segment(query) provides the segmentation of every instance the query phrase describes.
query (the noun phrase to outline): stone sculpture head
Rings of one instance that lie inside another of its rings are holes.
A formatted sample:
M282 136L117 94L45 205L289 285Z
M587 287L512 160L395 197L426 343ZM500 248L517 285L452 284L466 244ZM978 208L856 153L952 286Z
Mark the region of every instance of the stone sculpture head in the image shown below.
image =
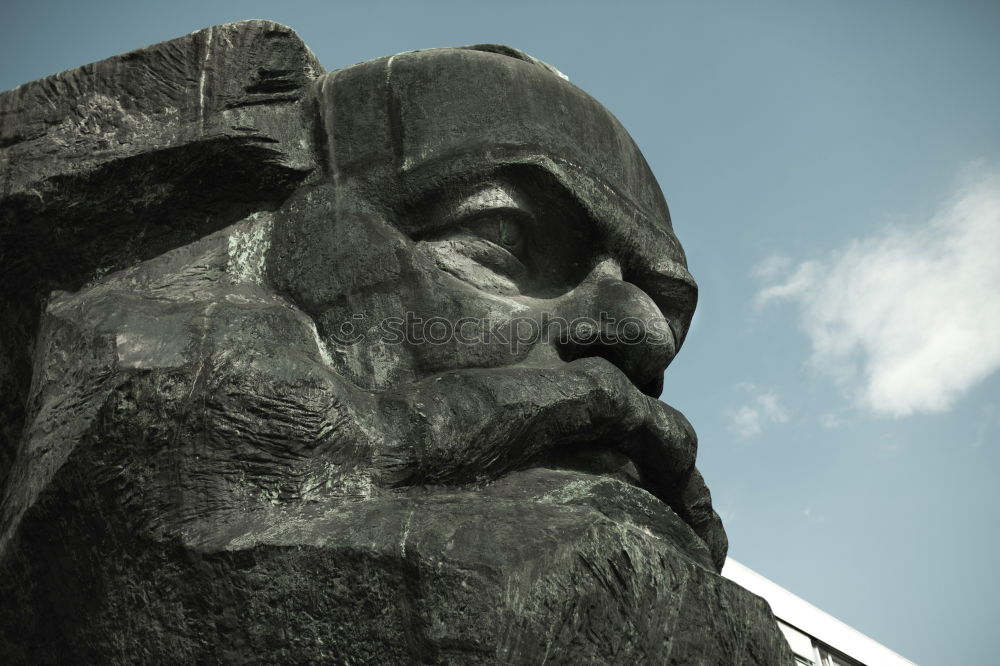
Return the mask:
M80 650L94 658L140 654L118 644L167 646L193 658L210 644L269 658L355 658L381 650L401 658L531 660L558 645L585 660L664 648L681 587L722 567L726 539L695 464L695 436L685 417L657 400L664 372L685 337L697 296L659 188L638 148L609 112L550 67L505 46L413 51L316 76L294 109L315 164L279 199L204 237L50 296L39 328L23 438L6 487L0 537L10 581L35 580L51 567L69 569L57 582L14 586L19 603L49 614L66 637L52 655ZM162 599L137 611L128 600L155 589ZM31 622L23 634L40 641L47 630ZM622 636L630 636L626 652L606 652ZM69 601L56 609L55 589Z
M313 189L300 192L293 222L278 225L269 271L275 286L314 317L325 340L330 340L408 311L425 321L437 316L451 323L466 318L501 322L517 317L538 323L542 313L566 319L633 316L642 330L632 332L649 344L606 344L588 351L613 357L637 387L657 398L662 374L686 332L695 303L696 288L685 267L684 254L672 232L667 207L648 166L624 129L602 106L552 70L508 48L480 47L416 52L371 61L326 75L317 84L318 135L327 178ZM384 329L350 349L339 349L350 361L337 369L366 389L382 389L448 369L505 366L531 356L544 366L583 352L522 343L517 359L502 353L503 339L485 348L452 339L448 344L409 346L380 344Z

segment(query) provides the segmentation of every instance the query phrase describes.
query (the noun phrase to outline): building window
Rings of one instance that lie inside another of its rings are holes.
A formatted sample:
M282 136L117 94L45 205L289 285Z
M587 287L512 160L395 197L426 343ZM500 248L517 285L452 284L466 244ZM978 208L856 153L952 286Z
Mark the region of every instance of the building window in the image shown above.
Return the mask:
M865 666L859 662L834 651L822 645L817 645L817 651L821 660L820 662L821 666Z

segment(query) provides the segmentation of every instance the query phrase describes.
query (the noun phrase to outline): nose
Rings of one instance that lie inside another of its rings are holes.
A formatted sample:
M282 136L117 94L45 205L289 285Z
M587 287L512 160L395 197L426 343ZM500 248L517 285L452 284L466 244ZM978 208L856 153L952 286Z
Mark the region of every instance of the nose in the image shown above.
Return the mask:
M560 298L555 309L556 320L563 329L552 338L561 358L566 361L595 356L604 358L620 368L641 391L656 398L662 390L663 372L676 353L677 345L671 326L653 299L639 287L624 280L620 266L614 259L605 259L596 266L581 284Z

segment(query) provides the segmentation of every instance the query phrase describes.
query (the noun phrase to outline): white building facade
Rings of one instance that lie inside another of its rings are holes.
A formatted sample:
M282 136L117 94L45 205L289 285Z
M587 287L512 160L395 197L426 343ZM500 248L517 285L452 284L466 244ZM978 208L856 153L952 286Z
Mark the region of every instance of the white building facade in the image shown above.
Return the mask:
M805 601L768 579L731 558L727 558L722 575L761 597L769 603L781 629L794 653L797 666L917 666L910 661Z

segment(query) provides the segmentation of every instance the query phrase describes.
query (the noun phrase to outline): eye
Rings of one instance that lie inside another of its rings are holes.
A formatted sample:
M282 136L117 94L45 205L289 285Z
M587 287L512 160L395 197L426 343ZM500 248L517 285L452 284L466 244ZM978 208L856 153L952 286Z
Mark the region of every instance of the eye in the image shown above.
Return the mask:
M419 244L433 259L438 268L483 290L501 294L515 295L521 293L521 286L530 273L524 262L526 251L526 222L531 216L525 212L502 207L495 207L469 213L459 217L437 233L420 239Z
M491 174L476 182L440 184L416 198L399 212L400 226L433 257L439 267L471 283L490 282L490 290L524 294L542 298L553 298L576 286L586 276L605 243L591 214L556 177L541 169L513 169ZM503 289L495 285L505 281Z
M519 211L501 210L492 210L478 215L461 223L458 228L466 234L489 241L499 246L519 259L523 259L525 247L525 235L522 224L523 213Z

